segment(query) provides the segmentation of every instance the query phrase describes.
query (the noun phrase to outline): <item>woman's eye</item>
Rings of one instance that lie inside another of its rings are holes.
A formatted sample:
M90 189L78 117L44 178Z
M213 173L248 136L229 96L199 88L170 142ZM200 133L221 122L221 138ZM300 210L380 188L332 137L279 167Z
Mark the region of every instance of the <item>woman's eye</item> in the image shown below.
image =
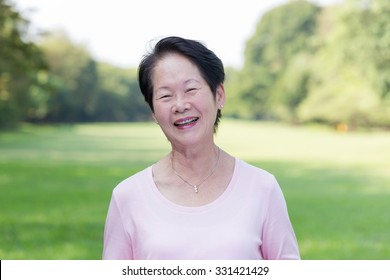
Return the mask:
M197 88L190 88L185 91L188 93L195 93L197 90Z
M163 95L158 98L159 99L166 99L171 97L171 95L167 94L165 95Z

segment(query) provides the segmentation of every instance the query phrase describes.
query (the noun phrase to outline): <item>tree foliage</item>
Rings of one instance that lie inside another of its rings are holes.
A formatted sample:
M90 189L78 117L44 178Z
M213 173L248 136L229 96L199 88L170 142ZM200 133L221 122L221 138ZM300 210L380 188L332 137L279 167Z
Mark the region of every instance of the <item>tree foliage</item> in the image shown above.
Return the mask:
M34 43L23 40L28 34L28 23L14 7L8 4L4 0L0 0L0 124L0 128L16 125L20 121L49 122L68 122L66 123L101 121L127 121L144 120L150 118L150 111L145 103L138 87L136 71L132 69L124 69L96 61L84 45L73 42L66 33L59 31L47 32Z
M340 7L325 9L322 13L322 27L327 26L327 31L317 36L322 43L312 63L312 81L308 96L301 105L299 109L299 114L302 121L308 121L315 120L330 123L346 123L352 126L390 126L389 90L390 58L390 46L389 33L390 29L389 2L378 0L365 2L353 0Z
M373 126L390 127L390 0L346 0L341 4L328 7L321 7L304 0L292 0L287 4L274 8L262 16L253 35L246 43L244 66L240 69L227 68L225 86L231 106L226 106L224 114L239 118L280 120L293 123L319 122L333 124L343 123L352 126ZM26 40L28 31L28 21L5 0L0 1L0 128L14 125L19 121L72 122L113 121L132 121L150 119L150 111L143 99L139 89L135 69L126 69L96 61L85 46L74 42L63 32L52 32L35 43Z
M346 0L344 4L327 7L320 7L303 0L297 0L278 7L265 14L258 23L255 34L247 41L244 68L235 74L240 83L227 87L238 91L234 98L239 100L242 107L238 116L266 119L272 118L295 123L300 122L323 122L332 124L343 123L353 126L379 126L390 127L390 16L390 0Z
M145 120L150 118L150 110L145 102L138 85L137 72L135 69L125 69L101 62L98 66L99 82L99 89L97 106L96 111L96 121L136 121Z
M319 11L319 7L303 1L294 1L276 8L267 13L263 16L258 24L254 35L247 42L245 53L245 64L242 73L242 77L248 77L246 82L240 90L242 98L247 101L247 105L252 117L259 118L267 118L274 117L276 112L272 110L272 106L283 107L294 107L296 102L292 99L301 99L300 95L306 95L302 91L293 88L288 84L291 80L294 69L289 69L291 63L297 55L304 53L311 53L313 50L312 38L316 30L316 18ZM286 88L295 96L292 98L283 93L279 93ZM300 83L305 82L305 78L298 77ZM296 60L296 66L300 66L298 60ZM301 69L300 72L304 73L306 69Z
M89 121L93 118L97 94L97 88L98 78L96 62L90 55L88 51L84 46L73 43L67 35L61 32L57 32L46 36L39 44L44 54L49 67L49 80L52 90L50 98L48 101L48 111L45 117L45 121L60 122L78 122Z
M28 30L28 23L14 7L5 0L0 0L0 128L15 126L20 120L28 118L32 119L39 118L44 112L44 106L47 96L47 92L44 87L46 65L42 57L41 51L34 43L30 42L25 39Z
M49 109L45 119L46 121L55 122L80 122L103 121L127 121L144 120L148 118L150 114L148 109L143 100L142 95L139 90L135 70L116 67L106 63L100 63L94 60L87 49L83 45L74 43L64 32L55 32L46 37L41 41L40 46L49 65L49 76L53 91L49 101Z

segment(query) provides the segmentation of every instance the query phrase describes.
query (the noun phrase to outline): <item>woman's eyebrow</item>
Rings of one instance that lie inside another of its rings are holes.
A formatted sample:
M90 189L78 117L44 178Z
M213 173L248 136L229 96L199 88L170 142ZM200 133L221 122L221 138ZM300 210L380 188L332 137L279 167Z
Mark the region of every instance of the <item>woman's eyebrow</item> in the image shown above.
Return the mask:
M185 84L192 83L190 82L195 82L200 84L201 82L198 80L194 78L192 78L187 80L183 83Z

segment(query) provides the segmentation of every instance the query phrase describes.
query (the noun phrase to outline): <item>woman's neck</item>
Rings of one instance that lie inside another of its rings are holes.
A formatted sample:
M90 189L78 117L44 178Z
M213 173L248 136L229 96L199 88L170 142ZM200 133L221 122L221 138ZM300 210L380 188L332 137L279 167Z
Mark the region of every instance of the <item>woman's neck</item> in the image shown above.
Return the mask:
M210 173L211 170L215 169L216 162L218 161L219 149L214 143L210 143L212 144L201 146L181 149L172 147L171 158L172 170L185 177L189 180L194 180L192 184L197 184L196 180L201 180L205 176Z

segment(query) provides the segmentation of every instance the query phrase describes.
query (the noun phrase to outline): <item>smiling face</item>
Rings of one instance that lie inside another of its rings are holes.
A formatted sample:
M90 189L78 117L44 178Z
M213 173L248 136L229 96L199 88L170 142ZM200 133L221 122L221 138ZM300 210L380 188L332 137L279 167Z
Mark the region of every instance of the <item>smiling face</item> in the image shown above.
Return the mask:
M197 66L185 57L175 53L166 54L166 55L158 61L152 72L154 117L159 124L169 141L174 145L191 146L189 145L203 144L207 141L212 141L214 132L214 126L219 106L225 103L225 95L223 85L218 86L215 98L207 83L202 76Z

